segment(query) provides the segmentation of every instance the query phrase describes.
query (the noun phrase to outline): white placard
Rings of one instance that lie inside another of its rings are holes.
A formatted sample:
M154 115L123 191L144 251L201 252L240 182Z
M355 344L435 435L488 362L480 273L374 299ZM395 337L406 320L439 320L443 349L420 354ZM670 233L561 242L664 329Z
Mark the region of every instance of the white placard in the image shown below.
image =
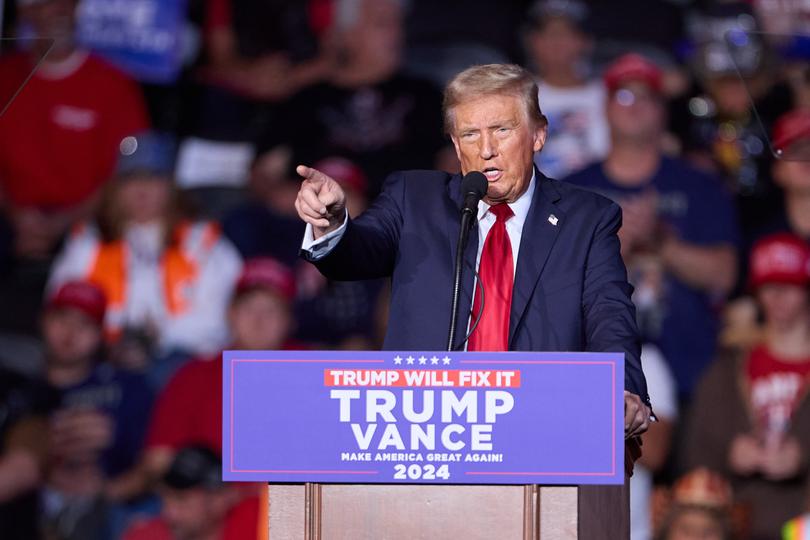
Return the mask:
M254 150L252 144L245 142L223 142L191 137L184 140L181 144L179 150L176 171L177 185L182 188L191 188L215 186L241 187L246 184L251 163L254 156Z

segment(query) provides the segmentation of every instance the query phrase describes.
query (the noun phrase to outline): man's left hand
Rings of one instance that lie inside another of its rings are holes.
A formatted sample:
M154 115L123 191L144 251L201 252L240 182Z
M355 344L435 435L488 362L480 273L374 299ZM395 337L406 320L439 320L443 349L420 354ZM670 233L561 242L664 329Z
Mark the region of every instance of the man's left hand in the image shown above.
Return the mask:
M650 408L643 402L639 396L630 392L625 390L624 394L625 426L625 437L628 438L640 435L648 429L650 420L651 412Z

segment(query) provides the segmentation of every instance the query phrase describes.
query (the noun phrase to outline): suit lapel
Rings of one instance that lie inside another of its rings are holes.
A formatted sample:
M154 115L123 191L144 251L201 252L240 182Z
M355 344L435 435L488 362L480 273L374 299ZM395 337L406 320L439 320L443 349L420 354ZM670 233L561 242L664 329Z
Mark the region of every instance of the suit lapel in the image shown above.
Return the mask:
M456 336L456 343L460 342L466 335L469 316L472 304L472 293L478 244L478 227L474 222L469 234L468 241L464 254L464 263L458 309L458 322ZM463 203L461 193L461 176L457 174L452 177L448 183L448 197L449 217L446 221L446 231L450 272L450 286L452 286L453 272L460 229L460 210ZM448 290L448 294L452 294L452 291ZM448 318L447 322L448 326L450 322Z
M510 332L509 336L510 350L514 340L517 327L525 312L561 227L565 226L565 220L562 210L554 203L561 198L559 193L551 181L538 171L536 175L537 182L532 203L523 227L517 264L510 317Z

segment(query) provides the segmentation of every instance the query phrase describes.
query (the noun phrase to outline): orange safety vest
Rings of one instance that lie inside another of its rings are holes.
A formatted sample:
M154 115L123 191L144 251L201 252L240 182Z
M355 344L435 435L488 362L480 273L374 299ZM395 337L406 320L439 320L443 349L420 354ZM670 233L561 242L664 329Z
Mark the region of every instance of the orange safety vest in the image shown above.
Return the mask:
M219 227L213 223L195 224L183 223L175 231L175 242L164 251L161 262L161 270L165 305L171 317L182 315L189 309L189 297L198 276L201 263L220 237ZM120 336L123 324L122 317L128 299L127 290L128 279L127 268L128 248L124 241L118 240L113 242L99 243L89 271L88 279L103 289L107 297L107 315L105 319L105 330L109 339L113 340Z

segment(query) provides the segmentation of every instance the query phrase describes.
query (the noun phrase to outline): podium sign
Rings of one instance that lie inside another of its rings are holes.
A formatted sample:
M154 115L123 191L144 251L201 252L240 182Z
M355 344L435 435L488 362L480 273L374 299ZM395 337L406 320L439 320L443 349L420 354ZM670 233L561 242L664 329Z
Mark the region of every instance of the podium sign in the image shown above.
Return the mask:
M352 352L225 351L223 366L223 478L232 481L351 483L496 484L620 484L624 483L623 353Z

